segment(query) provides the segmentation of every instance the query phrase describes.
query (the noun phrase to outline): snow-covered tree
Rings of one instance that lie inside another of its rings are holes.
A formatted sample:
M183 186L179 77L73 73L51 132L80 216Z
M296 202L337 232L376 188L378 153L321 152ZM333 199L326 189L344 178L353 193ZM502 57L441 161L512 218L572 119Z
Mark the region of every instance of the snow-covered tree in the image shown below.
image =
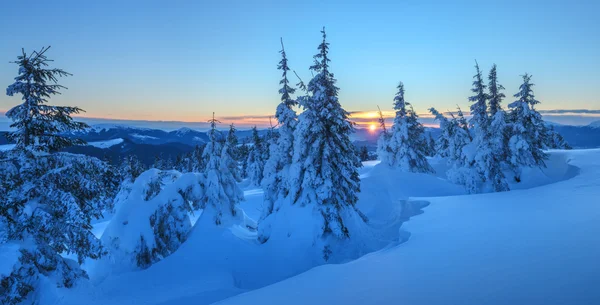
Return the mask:
M439 121L439 125L441 132L435 144L436 155L446 158L450 156L450 141L452 138L454 129L456 126L442 114L433 107L429 109L431 114L436 118L433 119Z
M128 179L133 182L140 174L146 170L146 167L141 163L136 155L132 154L133 155L126 156L123 160L121 165L120 172L124 179Z
M247 175L254 186L260 186L263 178L264 164L265 163L264 156L264 152L265 146L263 140L258 133L257 127L255 125L252 129L252 145L249 152L247 160Z
M164 171L156 169L151 169L144 172L132 183L130 192L124 200L104 232L102 241L109 251L110 259L100 263L108 263L112 266L101 266L105 268L128 269L146 268L168 256L177 250L186 239L192 227L189 215L192 207L200 208L204 195L204 175L200 173L190 173L182 174L174 170Z
M389 143L392 153L393 162L391 167L397 167L406 172L433 172L432 168L429 164L426 158L427 148L424 136L424 128L418 121L418 117L410 104L404 100L404 86L401 81L397 87L398 91L394 99L394 107L396 113Z
M236 135L236 129L233 123L230 126L226 140L226 144L228 152L230 156L230 161L228 166L231 172L235 179L239 182L242 180L242 176L240 172L238 161L238 139Z
M213 217L214 224L221 225L229 222L235 217L238 211L237 205L243 198L243 193L239 187L233 175L229 169L229 165L232 161L228 148L224 146L218 141L217 134L216 125L219 121L215 119L213 113L213 119L209 121L211 128L209 132L209 141L204 151L204 158L208 161L205 171L206 178L205 185L206 189L204 198L201 207L203 211L200 221L209 217Z
M508 105L511 110L509 115L510 127L509 152L509 163L515 173L515 180L520 181L521 167L545 166L545 161L548 157L543 151L545 137L547 133L544 123L540 114L535 110L534 106L539 103L535 98L532 87L531 77L528 73L523 76L523 82L518 93L513 96L518 99L512 103Z
M490 106L500 120L494 123L499 124L503 121L500 105L502 94L500 91L502 86L497 83L496 69L495 65L490 72L490 95L485 92L486 87L480 70L478 64L476 64L476 73L474 77L472 92L475 94L468 99L473 103L471 106L471 111L472 117L469 122L472 131L473 139L473 145L472 149L473 163L465 165L462 171L467 177L464 179L469 192L480 192L487 188L485 184L489 184L494 191L507 191L508 187L502 169L504 159L502 152L504 140L503 133L504 127L495 125L494 127L500 129L492 133L491 126L492 119L488 116L487 108L487 102L488 98L493 102Z
M545 149L564 149L568 150L573 148L566 142L566 141L561 134L556 131L553 125L549 125L551 126L548 129L548 134L546 137Z
M88 276L79 266L87 258L99 258L106 252L91 231L91 220L101 216L110 206L120 179L115 169L98 159L86 156L52 152L83 141L62 137L60 133L80 130L87 125L72 120L70 114L80 112L78 107L60 107L47 105L48 99L63 87L57 83L57 77L69 75L61 69L45 69L49 61L44 54L49 48L28 55L24 51L15 63L19 66L19 75L15 78L16 82L8 87L7 95L22 94L24 103L13 108L7 114L16 130L8 136L17 143L15 150L3 155L0 161L0 222L4 227L5 234L4 241L17 245L18 256L8 276L0 275L0 299L2 304L16 304L26 299L29 293L37 288L42 277L59 287L71 287L78 278ZM66 258L62 254L71 254L77 257L77 262Z
M429 132L427 140L428 146L428 156L432 157L436 155L436 142L433 137L431 132L430 134Z
M474 164L474 157L476 150L471 133L468 127L468 123L460 107L458 107L456 117L451 113L452 119L447 121L446 132L443 131L442 136L446 134L450 136L448 143L447 155L448 163L451 167L447 172L448 179L455 183L464 185L467 190L472 193L477 192L480 180Z
M392 152L390 145L391 134L386 127L385 119L381 110L378 105L378 113L379 117L378 119L379 125L382 131L379 136L377 143L377 154L380 161L384 164L391 166L394 164L394 160Z
M282 56L277 68L282 71L282 78L280 82L281 87L278 92L281 96L281 101L277 107L275 116L279 124L278 135L268 148L270 151L269 157L265 164L264 169L262 184L264 192L264 201L261 219L268 217L274 210L277 202L286 198L289 192L288 174L289 168L292 162L294 139L293 134L297 124L297 117L296 112L292 109L299 103L290 96L295 93L295 89L289 86L289 81L287 77L288 70L290 71L283 43L281 41L282 47L280 52ZM259 239L264 242L269 237L260 234Z
M507 133L506 114L502 106L502 101L505 96L502 92L505 88L498 83L497 72L497 67L494 63L488 77L489 83L488 82L489 114L489 122L487 138L489 153L485 154L484 163L486 162L484 176L496 192L509 190L503 170L508 158L508 140Z
M83 140L62 136L61 133L68 131L81 131L89 126L84 123L75 121L71 118L72 114L78 114L83 110L77 107L47 105L48 101L53 95L60 94L59 90L67 88L58 83L58 78L71 75L63 70L56 68L46 68L50 61L45 55L49 47L27 54L24 50L15 62L19 67L19 71L14 83L9 86L6 91L9 97L21 93L23 102L6 112L6 116L14 122L10 126L17 130L7 133L8 139L16 142L17 149L31 149L37 151L53 152L69 146L84 144Z
M369 152L367 146L363 145L364 146L361 146L359 150L358 155L361 161L366 161L370 160L370 157Z
M309 68L314 72L314 76L307 86L308 98L304 98L299 101L304 110L300 115L294 135L294 154L292 167L290 171L290 196L293 204L307 208L313 208L313 214L320 230L317 234L318 248L322 249L323 259L328 260L332 253L335 243L351 238L352 234L348 225L365 220L355 206L358 199L357 195L360 190L360 183L358 169L361 165L349 136L354 130L353 123L348 120L349 113L342 108L338 99L338 88L335 84L336 80L330 70L329 47L323 28L323 42L318 46L319 53L314 56L315 63Z

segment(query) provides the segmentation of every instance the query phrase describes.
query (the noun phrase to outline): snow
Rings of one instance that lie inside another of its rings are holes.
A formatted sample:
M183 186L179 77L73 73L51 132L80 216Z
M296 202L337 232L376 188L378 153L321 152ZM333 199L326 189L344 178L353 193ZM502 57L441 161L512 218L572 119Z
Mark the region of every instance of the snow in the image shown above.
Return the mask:
M600 281L600 241L597 235L600 230L600 209L596 199L600 192L600 150L588 151L554 152L567 158L571 165L581 168L579 175L558 183L524 190L476 195L421 198L430 202L424 213L408 223L406 227L412 234L409 241L396 247L376 252L346 264L321 266L276 284L225 300L221 304L453 304L599 304L600 296L597 286Z
M135 133L136 134L131 134L132 137L143 140L149 139L151 140L155 140L159 138L151 136L145 135L143 135Z
M176 135L182 137L180 136L185 136L187 134L191 132L193 132L193 130L187 127L183 127L176 130L175 131Z
M173 253L147 269L112 273L101 269L107 265L89 260L85 265L92 279L71 289L48 288L41 292L40 304L116 304L197 305L208 304L394 304L600 304L600 291L596 288L600 280L600 241L597 236L600 231L600 210L597 199L600 194L600 149L594 150L550 151L546 169L523 171L521 184L512 184L509 192L467 195L463 187L444 180L447 163L438 157L428 159L437 174L407 173L368 160L360 170L361 188L357 207L369 217L369 223L383 243L376 251L335 264L323 265L314 261L301 242L312 243L312 228L301 226L310 222L312 210L296 206L288 207L276 215L289 221L291 229L264 244L257 243L255 220L260 217L263 201L263 191L246 185L244 192L245 201L240 203L244 221L225 228L198 222L185 242ZM130 212L123 210L119 214L128 215L128 227L136 226L131 215L148 214L164 195L158 195L155 199L130 205ZM93 233L100 235L104 227L111 227L105 222L97 222ZM114 227L126 219L116 216Z
M7 242L9 243L0 243L0 276L8 276L12 271L14 266L17 262L20 255L19 251L20 247L18 243L13 243Z
M5 145L0 145L0 151L8 151L13 149L16 145L17 144L3 144Z
M596 128L600 128L600 120L596 121L595 121L589 124L588 126L591 127Z
M87 143L88 145L103 149L105 149L122 143L124 139L120 138L116 138L118 139L113 139L104 141L90 142Z

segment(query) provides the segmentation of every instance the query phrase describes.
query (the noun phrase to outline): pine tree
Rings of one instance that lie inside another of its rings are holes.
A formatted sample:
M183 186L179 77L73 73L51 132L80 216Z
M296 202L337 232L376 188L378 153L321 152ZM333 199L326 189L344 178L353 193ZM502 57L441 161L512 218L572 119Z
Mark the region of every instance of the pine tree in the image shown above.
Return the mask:
M236 180L236 181L240 182L242 179L239 168L238 161L238 139L236 135L236 129L233 123L230 124L230 128L226 139L226 143L229 155L230 155L231 159L229 166L230 171Z
M247 160L247 175L249 178L252 185L256 186L260 186L263 178L264 164L264 148L263 139L259 136L258 131L256 125L252 129L252 142L253 144L250 148Z
M553 125L552 124L548 130L548 134L546 138L545 149L564 149L568 150L573 148L565 141L565 140L561 134L557 132L556 131Z
M79 131L88 128L87 124L75 121L71 118L72 114L80 113L82 109L75 107L46 105L53 95L60 94L59 90L67 88L58 83L58 78L72 75L59 68L46 69L50 61L45 54L50 47L46 47L27 55L24 50L15 62L19 67L19 73L14 82L6 90L8 97L17 94L21 94L23 103L7 111L6 116L12 120L11 128L17 129L7 134L8 139L16 142L16 149L30 149L36 151L54 152L69 146L86 144L80 139L69 138L61 135L62 132L71 131Z
M458 107L456 116L451 114L452 118L449 122L447 127L451 136L448 149L448 164L452 166L447 172L448 179L453 182L464 185L469 193L474 193L478 191L478 184L480 181L477 171L474 165L474 155L476 147L474 146L473 139L471 132L468 127L468 123L460 107Z
M377 154L381 163L391 166L394 164L394 157L390 146L391 134L387 129L385 123L385 119L381 110L378 105L378 113L379 117L378 119L380 127L382 130L377 142Z
M486 180L492 184L493 190L497 192L510 190L503 172L503 166L507 163L508 155L508 141L507 132L506 115L501 105L502 99L506 97L502 91L504 87L498 83L497 72L497 68L494 63L488 77L489 83L488 87L489 91L488 95L489 99L490 124L488 128L488 133L487 137L489 152L486 159L487 164L486 167L488 169L485 173Z
M360 148L359 152L359 156L360 160L364 162L365 161L369 161L370 159L368 148L364 145Z
M443 115L433 107L429 109L431 114L435 116L435 120L439 121L439 125L441 132L435 144L435 150L437 155L441 157L446 158L450 156L450 141L452 138L455 125Z
M355 207L360 189L358 169L361 165L349 136L355 128L348 118L349 113L342 108L338 99L338 89L335 85L336 81L329 69L329 45L326 41L326 34L323 28L323 42L318 46L319 53L314 56L315 64L309 68L316 74L306 87L310 97L301 100L300 105L305 109L299 117L299 122L294 134L294 154L291 172L290 194L293 204L313 208L320 219L316 219L322 229L317 238L325 260L329 259L332 253L332 243L350 238L352 233L346 223L350 217L355 221L362 216Z
M228 148L222 145L218 140L216 125L219 121L215 119L213 114L213 118L209 121L211 128L209 132L209 140L204 151L204 157L208 162L205 171L206 179L205 184L206 188L205 193L205 197L202 202L203 214L200 218L212 217L215 224L220 225L224 224L232 220L238 213L238 204L243 198L243 193L239 188L235 179L229 169L229 165L231 161Z
M428 156L432 157L436 155L436 142L433 137L431 131L428 135L428 152L429 150Z
M500 133L493 135L491 129L491 120L487 112L487 99L493 102L490 106L498 117L503 120L500 111L500 103L502 97L500 91L502 86L497 84L496 69L495 65L490 73L490 95L485 93L486 86L483 82L483 77L478 65L476 64L476 74L474 78L472 91L474 95L468 98L472 103L471 110L472 117L469 123L473 132L473 160L471 164L466 164L466 168L462 172L470 177L464 179L468 183L467 188L469 192L479 192L483 190L485 183L489 183L494 191L507 191L508 187L502 169L503 156L498 154L502 149L503 143L502 126L493 126L500 129Z
M392 151L394 163L391 166L398 167L402 170L408 172L434 172L426 158L426 148L424 136L424 129L417 119L418 118L411 105L404 98L404 86L401 81L398 86L398 91L394 99L394 107L396 114L389 144ZM407 110L407 106L412 108Z
M59 287L71 287L78 278L87 277L86 272L79 267L86 258L97 259L106 253L103 247L91 231L91 221L100 217L105 210L109 209L120 179L115 169L96 158L66 153L54 153L59 149L83 142L63 137L59 133L82 130L86 124L73 121L70 115L81 110L75 107L59 107L47 105L48 99L63 87L56 83L57 77L69 74L59 69L45 69L49 61L44 54L49 48L45 48L28 56L24 53L18 57L19 73L14 84L10 85L7 90L8 95L19 93L23 94L24 103L10 110L6 115L13 120L12 126L18 130L10 134L10 138L17 142L16 149L4 155L0 162L0 222L5 228L5 241L18 245L18 260L8 276L0 275L0 304L16 304L25 300L40 284L41 278L45 278ZM78 261L65 258L62 254L73 254Z
M515 173L515 180L520 181L520 173L522 167L545 166L545 162L547 155L542 151L546 133L544 123L540 114L535 110L534 106L539 103L535 98L532 88L534 84L531 81L531 76L526 73L523 77L523 83L520 87L520 91L513 96L518 99L509 105L511 111L509 116L510 126L509 154L509 163Z
M274 210L278 201L283 200L289 193L288 171L292 162L294 139L293 134L297 124L297 116L293 108L299 104L290 96L295 93L295 89L289 86L289 81L286 74L290 71L288 66L288 62L282 40L281 42L282 48L280 52L282 56L277 68L282 71L282 78L279 82L281 86L278 93L281 95L280 102L277 107L275 116L279 125L278 136L269 147L270 155L264 167L264 177L262 181L262 185L264 192L264 201L261 220L269 216ZM259 238L263 243L269 238L263 234L264 230L260 230Z
M128 179L132 182L143 172L147 169L139 160L136 155L132 154L124 158L122 163L120 172L124 179Z

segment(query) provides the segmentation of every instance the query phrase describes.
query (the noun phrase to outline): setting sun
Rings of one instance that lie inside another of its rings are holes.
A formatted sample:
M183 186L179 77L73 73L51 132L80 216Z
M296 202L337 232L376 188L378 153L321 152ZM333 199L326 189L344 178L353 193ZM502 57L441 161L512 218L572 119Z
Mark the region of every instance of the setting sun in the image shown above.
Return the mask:
M374 125L373 123L369 125L369 131L371 132L375 132L377 128L375 124Z

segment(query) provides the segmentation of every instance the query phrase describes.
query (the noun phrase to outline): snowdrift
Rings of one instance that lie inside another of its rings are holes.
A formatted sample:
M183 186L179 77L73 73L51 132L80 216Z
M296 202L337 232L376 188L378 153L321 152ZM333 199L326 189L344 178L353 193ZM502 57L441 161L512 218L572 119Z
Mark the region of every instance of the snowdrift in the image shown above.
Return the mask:
M600 207L597 199L600 194L600 150L552 152L547 169L541 172L547 179L544 183L555 183L518 191L462 196L429 197L421 199L431 203L424 213L405 226L412 234L410 241L396 247L373 253L347 264L321 266L287 280L222 301L218 303L231 305L252 304L471 304L600 304L600 292L596 288L600 280L600 265L596 262L600 254L600 241L596 235L600 230ZM531 182L533 176L540 173L530 173Z
M600 232L600 209L594 201L600 193L600 150L584 151L552 151L545 170L527 172L517 191L466 196L463 188L435 175L404 173L368 162L361 172L361 193L357 207L369 217L369 228L360 234L372 237L371 244L352 244L334 260L337 264L322 265L312 253L311 208L291 207L277 215L289 223L288 229L278 231L266 245L256 242L256 224L244 213L244 221L229 227L216 227L200 222L192 229L186 241L173 253L147 269L121 273L95 279L70 290L61 289L46 294L42 304L156 304L166 305L233 304L498 304L516 303L539 304L590 304L600 300L600 294L588 284L600 282L600 268L596 261L600 254L600 243L591 232ZM261 214L262 191L247 187L245 194L248 200L240 206L254 218ZM127 204L124 204L107 229L105 236L114 235L114 226L138 213L146 215L151 213L132 208L125 214ZM103 265L90 263L88 268L97 268ZM437 170L444 166L433 163Z

